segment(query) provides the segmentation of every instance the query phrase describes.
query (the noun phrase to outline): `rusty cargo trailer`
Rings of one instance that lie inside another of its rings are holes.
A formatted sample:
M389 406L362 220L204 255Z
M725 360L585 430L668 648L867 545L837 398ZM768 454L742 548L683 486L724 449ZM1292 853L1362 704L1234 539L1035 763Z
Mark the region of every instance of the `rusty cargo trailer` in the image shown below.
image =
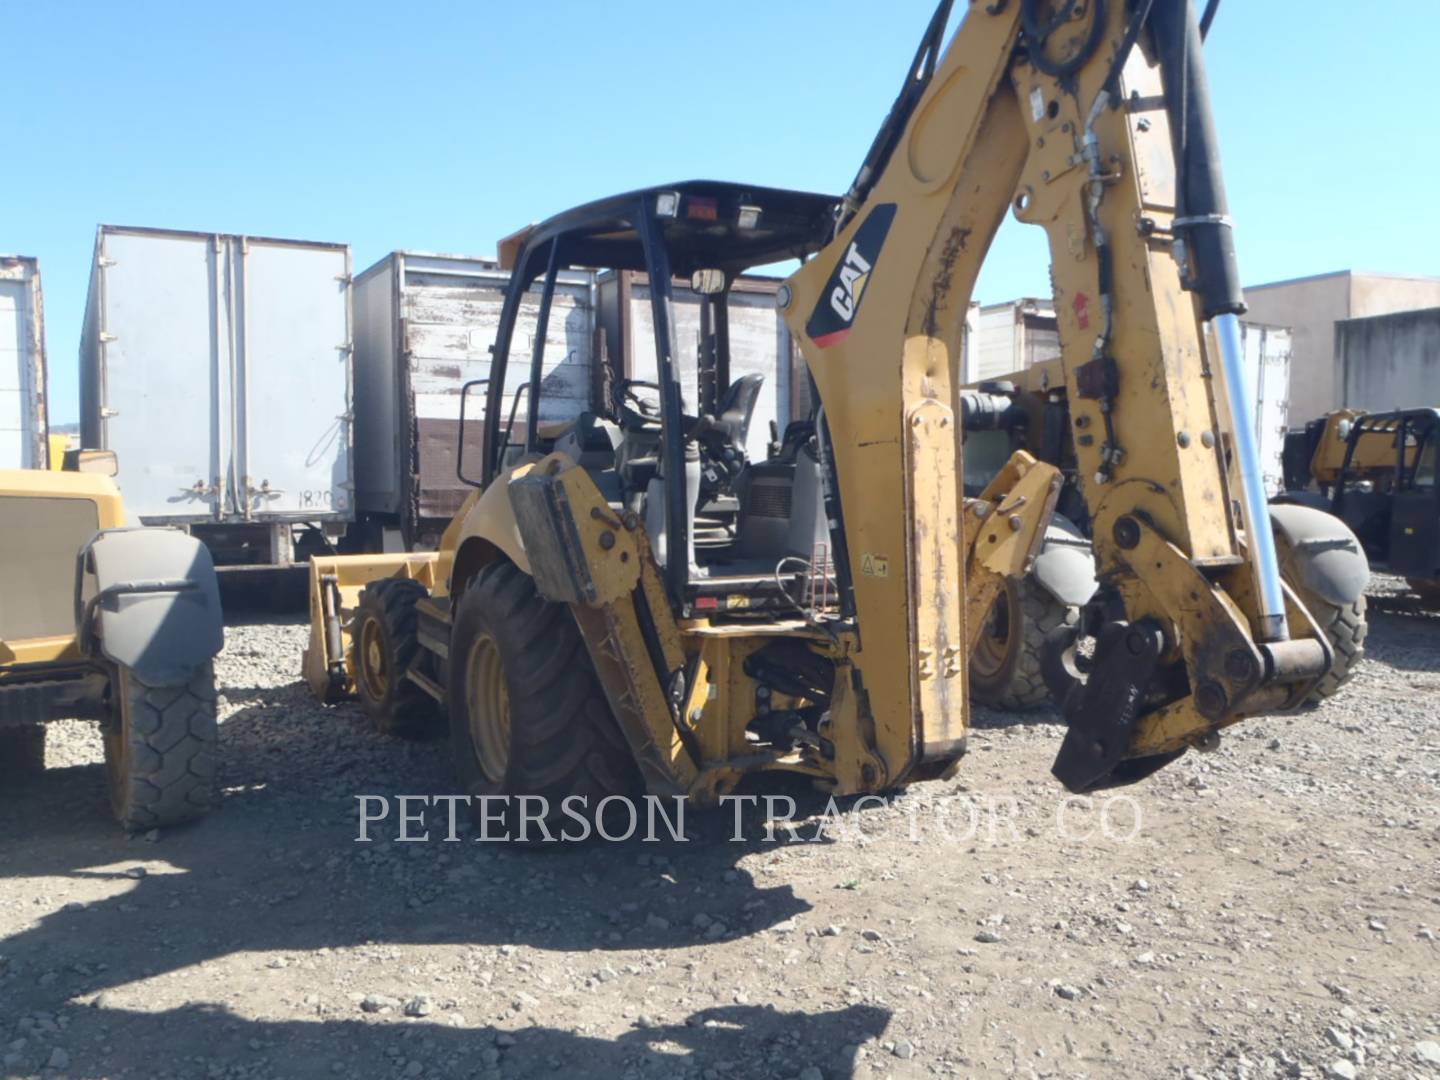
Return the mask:
M766 376L752 419L745 446L751 461L765 460L773 423L782 430L789 421L809 414L809 376L775 303L781 279L754 275L736 279L732 284L727 305L730 343L730 369L719 379L733 381L751 373ZM597 280L597 313L603 349L617 377L655 381L656 363L648 276L637 271L605 272ZM701 335L701 296L678 280L672 286L673 323L686 411L699 409L696 357ZM727 387L719 385L715 393L723 395Z
M360 518L351 547L372 551L431 549L470 489L456 475L462 389L467 383L488 378L493 344L509 276L494 260L397 250L357 276L355 284L355 435L357 496ZM563 273L559 276L546 338L542 423L567 420L595 404L593 277L587 273ZM507 385L500 423L514 422L512 440L524 438L526 366L512 365L512 385ZM493 419L484 415L485 393L472 391L466 398L467 417L479 417L483 423L467 423L466 461L471 473L478 473L483 430ZM522 307L513 348L527 356L532 348L540 298L538 284Z
M470 489L458 478L459 422L463 387L489 376L490 356L509 274L490 259L397 250L358 275L355 282L355 460L359 519L348 546L355 551L431 550ZM564 422L587 410L609 412L609 389L617 378L654 379L655 363L647 278L643 274L566 272L558 280L546 342L542 423ZM807 412L804 368L774 305L780 279L747 276L734 283L730 308L731 380L752 372L764 373L768 380L752 421L747 448L753 460L764 460L773 419L780 427ZM675 325L687 402L698 401L694 358L700 327L700 297L679 281L674 290ZM496 422L511 427L511 442L524 441L528 371L513 367ZM465 459L471 472L478 468L485 418L485 394L474 391L464 398L467 414L483 422L467 424ZM541 292L537 283L517 322L517 350L531 352Z
M351 440L351 265L348 245L161 229L100 226L97 235L80 355L82 439L85 445L117 452L120 484L130 515L146 524L183 526L208 545L218 566L232 569L283 566L338 542L354 516Z
M1001 379L1041 363L1058 358L1060 354L1057 320L1051 302L1045 299L1023 298L1017 300L980 306L973 310L973 322L967 318L968 339L965 354L965 384L972 385L989 380Z
M48 465L46 375L42 290L38 260L32 257L0 255L0 469L44 468Z

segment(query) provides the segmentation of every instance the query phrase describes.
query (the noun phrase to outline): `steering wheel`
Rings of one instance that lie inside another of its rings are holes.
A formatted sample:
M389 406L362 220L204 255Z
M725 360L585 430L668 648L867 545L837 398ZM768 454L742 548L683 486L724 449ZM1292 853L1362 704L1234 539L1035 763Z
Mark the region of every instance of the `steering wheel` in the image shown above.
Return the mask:
M642 422L659 422L662 417L661 410L658 400L640 395L634 391L638 389L652 389L658 397L660 390L658 383L650 381L633 379L623 379L616 384L615 395L622 409L634 405L633 410Z

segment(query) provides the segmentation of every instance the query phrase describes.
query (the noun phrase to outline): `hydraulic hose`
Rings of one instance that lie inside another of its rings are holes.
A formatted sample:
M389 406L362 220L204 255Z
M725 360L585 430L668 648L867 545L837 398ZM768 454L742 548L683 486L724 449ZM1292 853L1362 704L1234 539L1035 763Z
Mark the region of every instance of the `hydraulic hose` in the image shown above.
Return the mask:
M1089 31L1080 49L1067 60L1054 61L1045 54L1045 44L1048 38L1071 19L1072 8L1067 4L1060 5L1059 11L1050 20L1042 20L1038 8L1040 0L1023 0L1021 11L1022 24L1025 35L1030 44L1030 60L1039 71L1059 80L1068 80L1093 57L1106 28L1107 12L1105 0L1094 0Z

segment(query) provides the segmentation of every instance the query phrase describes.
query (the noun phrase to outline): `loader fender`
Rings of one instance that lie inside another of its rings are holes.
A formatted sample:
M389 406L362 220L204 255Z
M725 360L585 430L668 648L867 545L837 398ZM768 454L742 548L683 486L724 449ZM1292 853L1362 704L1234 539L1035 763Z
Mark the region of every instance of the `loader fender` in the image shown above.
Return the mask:
M76 586L76 624L83 647L132 672L142 682L151 687L187 685L194 672L223 649L223 621L216 575L209 551L199 541L176 529L135 527L99 531L80 552Z
M523 475L537 458L528 457L513 468L501 474L481 492L471 498L452 522L442 539L441 551L455 550L455 557L451 571L450 592L458 597L484 566L500 558L506 558L528 575L531 571L529 558L523 545L508 491L509 482L518 472Z
M1040 553L1036 558L1032 570L1032 577L1057 600L1068 606L1081 607L1088 603L1098 589L1092 545L1076 525L1059 514L1054 514L1047 528Z
M1269 507L1282 562L1288 563L1286 578L1298 582L1328 602L1342 607L1354 604L1363 596L1370 577L1368 561L1355 534L1336 516L1311 506L1288 504L1276 504Z

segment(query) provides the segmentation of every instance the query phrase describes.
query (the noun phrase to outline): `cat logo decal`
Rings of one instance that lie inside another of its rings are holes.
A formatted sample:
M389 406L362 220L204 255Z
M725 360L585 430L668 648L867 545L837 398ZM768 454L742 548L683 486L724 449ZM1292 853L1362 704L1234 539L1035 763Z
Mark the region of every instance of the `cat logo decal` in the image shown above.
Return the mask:
M827 348L842 342L850 333L878 259L895 217L897 207L894 203L878 205L859 226L839 263L833 271L820 300L806 327L806 332L818 347Z

